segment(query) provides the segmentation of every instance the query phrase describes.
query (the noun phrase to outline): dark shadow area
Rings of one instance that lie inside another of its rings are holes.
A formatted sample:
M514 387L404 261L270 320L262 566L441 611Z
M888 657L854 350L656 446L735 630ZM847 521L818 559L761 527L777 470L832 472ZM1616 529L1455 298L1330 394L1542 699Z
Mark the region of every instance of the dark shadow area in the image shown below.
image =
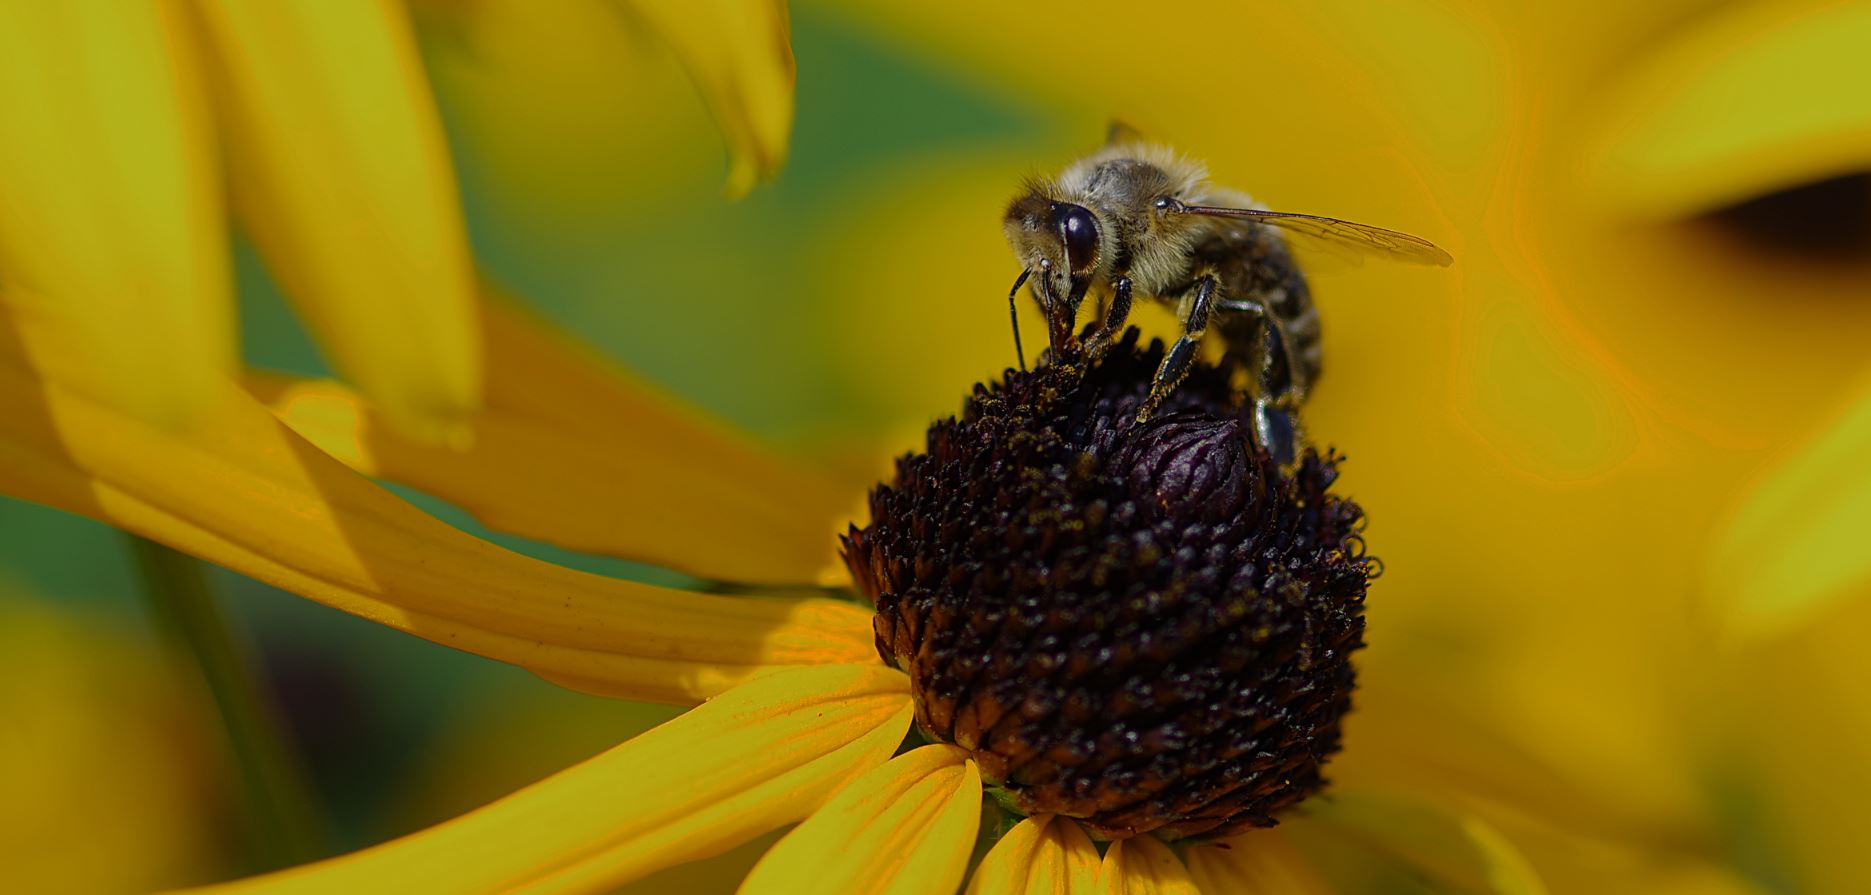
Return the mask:
M1726 234L1759 249L1793 258L1834 262L1871 261L1871 172L1857 172L1799 185L1751 199L1704 215L1704 219Z

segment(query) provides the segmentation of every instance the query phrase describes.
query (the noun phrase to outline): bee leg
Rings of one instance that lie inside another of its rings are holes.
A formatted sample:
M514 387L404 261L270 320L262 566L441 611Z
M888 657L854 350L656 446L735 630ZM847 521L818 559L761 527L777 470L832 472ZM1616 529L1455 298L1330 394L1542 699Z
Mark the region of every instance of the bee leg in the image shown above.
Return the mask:
M1296 459L1299 435L1293 415L1265 400L1256 399L1253 404L1255 437L1279 466L1290 467Z
M1197 280L1194 288L1187 299L1183 335L1171 346L1155 375L1150 393L1137 413L1136 422L1142 423L1155 413L1162 403L1187 374L1197 352L1201 338L1205 334L1211 305L1218 282L1214 274L1205 274Z
M1254 399L1254 426L1257 439L1281 467L1289 466L1297 459L1300 437L1296 414L1300 393L1294 381L1283 328L1271 315L1262 316L1261 331L1261 367L1257 376L1258 389Z
M1047 317L1052 362L1056 362L1071 349L1077 348L1077 343L1074 333L1079 303L1063 296L1045 296L1042 305Z
M1029 271L1023 270L1010 290L1008 300L1010 317L1015 348L1019 364L1019 368L1023 373L1027 370L1019 327L1019 317L1017 309L1017 297L1022 285L1028 281Z
M1102 316L1104 321L1101 327L1091 338L1089 352L1093 360L1099 358L1109 347L1125 324L1131 308L1133 286L1129 277L1120 275L1113 279L1113 298L1108 310Z

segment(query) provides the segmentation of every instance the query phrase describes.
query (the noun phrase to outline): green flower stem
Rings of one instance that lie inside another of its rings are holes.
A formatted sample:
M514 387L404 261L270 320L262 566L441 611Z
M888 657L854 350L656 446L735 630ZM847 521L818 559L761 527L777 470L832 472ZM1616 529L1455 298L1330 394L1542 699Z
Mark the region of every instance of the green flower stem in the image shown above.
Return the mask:
M324 827L299 764L282 735L282 723L255 683L252 667L227 619L221 614L200 561L145 539L133 537L130 542L155 619L177 646L193 660L213 697L245 791L246 827L252 837L260 869L275 869L316 859L327 854Z

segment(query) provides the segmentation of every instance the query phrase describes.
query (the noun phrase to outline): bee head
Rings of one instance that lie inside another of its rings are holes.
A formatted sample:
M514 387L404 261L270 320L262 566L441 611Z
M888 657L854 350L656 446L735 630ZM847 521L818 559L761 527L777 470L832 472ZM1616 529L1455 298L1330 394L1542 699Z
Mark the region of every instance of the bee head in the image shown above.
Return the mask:
M1004 229L1015 254L1034 279L1036 288L1049 302L1063 299L1069 306L1077 307L1102 263L1101 230L1096 214L1082 205L1050 199L1041 190L1031 190L1009 205L1004 221Z

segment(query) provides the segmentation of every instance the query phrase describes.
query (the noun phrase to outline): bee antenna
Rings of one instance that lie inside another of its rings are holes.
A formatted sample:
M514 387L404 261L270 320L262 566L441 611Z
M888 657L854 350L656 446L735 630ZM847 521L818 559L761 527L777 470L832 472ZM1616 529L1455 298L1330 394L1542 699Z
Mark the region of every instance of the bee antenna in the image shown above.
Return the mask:
M1011 324L1019 367L1021 372L1027 371L1023 348L1021 342L1016 300L1019 290L1029 278L1030 270L1022 270L1010 290L1008 299Z

